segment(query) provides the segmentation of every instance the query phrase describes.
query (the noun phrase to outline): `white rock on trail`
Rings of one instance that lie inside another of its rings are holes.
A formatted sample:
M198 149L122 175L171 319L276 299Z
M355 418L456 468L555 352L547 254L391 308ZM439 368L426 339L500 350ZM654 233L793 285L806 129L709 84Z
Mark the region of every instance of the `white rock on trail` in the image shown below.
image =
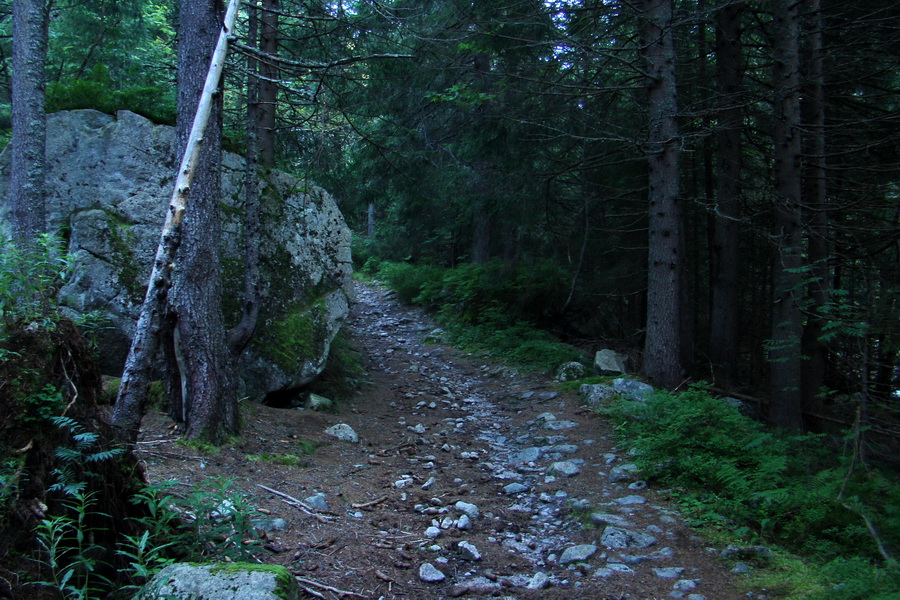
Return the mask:
M346 424L342 423L332 426L325 430L325 434L338 439L338 440L350 443L359 443L359 437L352 427Z
M446 579L446 575L429 563L423 563L419 569L419 579L427 583L438 583Z

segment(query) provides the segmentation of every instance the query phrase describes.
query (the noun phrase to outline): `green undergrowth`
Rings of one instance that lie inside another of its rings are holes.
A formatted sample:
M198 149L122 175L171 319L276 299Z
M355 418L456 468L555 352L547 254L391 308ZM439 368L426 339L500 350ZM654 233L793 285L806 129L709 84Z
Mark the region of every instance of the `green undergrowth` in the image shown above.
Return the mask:
M467 264L451 269L433 266L386 262L371 257L361 271L387 283L402 301L424 307L436 315L444 331L446 340L471 351L484 352L511 364L530 370L550 372L569 361L585 361L585 355L573 346L563 343L541 326L550 324L560 316L564 300L560 295L565 286L559 271L549 264L534 265L527 268L512 268L495 261L485 264Z
M174 93L170 85L136 86L121 86L112 81L105 66L98 64L84 77L63 82L55 82L47 85L47 112L63 110L93 109L113 115L118 110L128 110L161 124L174 125L177 111Z
M698 386L681 393L658 392L645 402L615 396L598 411L610 419L621 442L629 447L645 478L671 488L690 523L744 544L763 544L775 548L781 562L800 561L812 570L801 578L795 567L771 567L754 584L761 584L782 597L836 600L900 599L900 569L892 557L900 541L900 483L890 471L859 461L857 431L838 441L814 434L794 435L771 431ZM786 568L794 569L791 577L783 576Z
M326 397L334 402L334 408L338 408L341 402L349 400L357 390L366 384L366 373L360 353L350 335L342 328L332 341L325 370L320 375L309 387L310 392Z

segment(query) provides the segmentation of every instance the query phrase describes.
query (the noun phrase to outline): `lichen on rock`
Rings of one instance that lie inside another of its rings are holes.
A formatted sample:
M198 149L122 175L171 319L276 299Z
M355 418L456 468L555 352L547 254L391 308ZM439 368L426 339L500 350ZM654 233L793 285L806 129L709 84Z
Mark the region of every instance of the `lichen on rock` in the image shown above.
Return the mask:
M48 116L47 178L48 230L67 229L68 251L75 258L75 272L60 292L59 303L75 314L102 311L109 325L99 332L103 373L118 377L128 351L173 186L175 172L174 129L123 110L113 116L90 110L56 112ZM331 344L347 314L352 295L350 233L334 200L322 189L286 173L271 170L259 178L261 204L260 273L260 315L254 338L237 365L239 393L257 400L271 392L299 387L309 382L323 370ZM229 326L239 322L243 290L243 197L244 159L236 154L224 152L222 164L222 243L223 313ZM0 194L8 193L9 147L0 154Z

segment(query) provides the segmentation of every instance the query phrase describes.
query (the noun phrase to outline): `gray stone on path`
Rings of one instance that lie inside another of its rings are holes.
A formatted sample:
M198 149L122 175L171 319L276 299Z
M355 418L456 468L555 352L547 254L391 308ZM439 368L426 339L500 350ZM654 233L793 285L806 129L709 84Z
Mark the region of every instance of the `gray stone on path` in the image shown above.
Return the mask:
M548 473L567 477L571 477L579 474L581 470L579 466L574 461L562 461L560 462L556 462L550 465L548 469Z
M310 507L317 510L324 511L328 511L329 507L326 500L325 494L319 493L304 499L304 503Z
M571 563L584 562L597 552L597 546L592 544L586 544L584 545L576 545L565 549L559 559L559 563L564 565Z
M457 529L462 530L466 530L471 529L472 525L471 518L466 514L462 514L456 522Z
M599 512L595 512L590 515L590 522L599 527L601 526L628 527L632 524L625 518L621 516L613 514Z
M642 496L638 495L631 495L619 498L613 501L613 503L623 506L645 504L646 502L646 498Z
M503 489L504 493L509 495L516 494L528 491L530 488L523 484L517 482L506 485Z
M279 531L284 531L288 529L288 524L283 518L259 518L257 519L251 519L250 523L255 530L264 532Z
M609 526L603 532L600 539L602 544L609 549L646 548L656 544L658 539L650 535L617 527Z
M579 389L579 392L584 399L586 404L591 407L597 407L601 405L603 401L616 395L619 393L616 389L608 385L602 384L582 384Z
M586 372L584 365L576 361L572 361L563 364L558 368L554 380L560 382L580 379L585 376Z
M526 589L537 590L546 588L549 584L549 577L546 573L542 572L536 572L526 586Z
M351 426L341 423L328 428L324 432L325 434L336 438L340 441L351 443L358 443L359 439L358 435Z
M479 550L474 545L467 541L461 541L457 547L463 559L473 561L477 561L481 560L482 556Z
M627 372L627 356L618 353L611 349L603 349L596 352L594 362L594 367L598 374L602 375L619 374L623 374Z
M252 563L218 563L201 565L178 563L166 567L152 578L135 597L136 600L298 600L305 596L294 578L287 569L279 565L263 565Z
M635 572L634 570L624 564L618 563L608 563L606 567L599 568L593 575L596 578L607 578L618 573L630 574Z
M572 428L577 427L577 423L571 421L559 420L551 420L545 422L543 427L546 429L556 431L568 429Z
M632 463L627 463L612 468L607 479L611 483L620 483L633 481L638 470L637 464Z
M317 394L311 393L307 401L307 408L316 411L322 411L331 409L333 406L333 401L330 399Z
M685 569L682 567L665 567L663 568L653 568L652 570L658 577L666 579L675 579L683 573Z
M470 519L474 520L478 518L480 514L479 508L474 504L462 501L457 501L454 506L457 510L467 515Z
M743 562L738 562L733 567L730 572L736 574L746 574L751 572L751 567Z
M510 463L515 464L519 464L532 462L536 462L541 458L543 451L540 447L530 447L517 452L511 456Z
M426 529L424 533L425 537L431 539L435 539L441 535L441 530L439 527L431 526Z
M683 579L678 581L677 581L673 587L673 590L684 592L688 592L692 591L696 589L698 585L698 581L690 579Z
M447 576L430 563L423 563L419 569L419 577L423 582L430 583L437 583L445 580Z

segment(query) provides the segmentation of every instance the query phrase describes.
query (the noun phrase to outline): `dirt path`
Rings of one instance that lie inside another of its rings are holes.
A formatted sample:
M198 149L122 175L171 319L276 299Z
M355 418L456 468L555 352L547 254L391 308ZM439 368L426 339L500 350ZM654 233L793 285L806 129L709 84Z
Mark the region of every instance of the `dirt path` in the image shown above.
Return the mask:
M735 600L754 596L739 592L728 569L667 503L665 491L649 489L620 468L628 459L612 443L606 423L583 411L577 396L558 393L551 382L522 375L441 345L423 345L422 338L435 327L419 311L400 306L378 288L361 287L348 325L368 371L369 384L337 415L253 405L243 407L244 432L239 442L215 456L204 456L176 443L165 417L154 414L144 422L144 455L153 480L176 479L189 488L210 477L228 476L248 495L249 505L283 521L284 529L261 533L259 560L287 565L301 577L371 599L507 598L512 599L648 599ZM295 453L304 441L319 445L304 465L288 466L248 457ZM323 432L339 422L349 425L359 435L359 443L339 442ZM285 495L314 504L319 493L328 510L308 511L285 502ZM312 587L328 599L342 596L322 587Z

